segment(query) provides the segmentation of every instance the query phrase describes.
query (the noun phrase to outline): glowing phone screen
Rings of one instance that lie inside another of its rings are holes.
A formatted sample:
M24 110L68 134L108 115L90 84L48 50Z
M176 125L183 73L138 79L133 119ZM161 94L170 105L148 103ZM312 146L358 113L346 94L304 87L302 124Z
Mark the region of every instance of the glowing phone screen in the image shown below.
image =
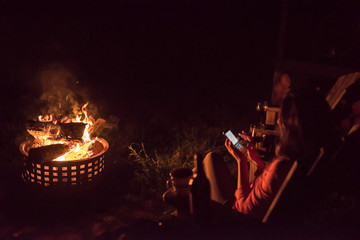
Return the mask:
M228 130L225 134L227 138L231 141L234 146L239 149L241 148L241 145L238 140L235 136L231 131L232 130Z

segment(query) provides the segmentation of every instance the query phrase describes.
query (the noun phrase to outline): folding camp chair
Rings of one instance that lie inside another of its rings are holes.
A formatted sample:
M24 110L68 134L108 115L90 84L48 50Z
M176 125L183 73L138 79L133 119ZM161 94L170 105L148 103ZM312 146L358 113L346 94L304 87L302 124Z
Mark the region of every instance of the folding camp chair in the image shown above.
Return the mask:
M338 78L336 82L332 88L329 92L326 98L327 102L328 102L331 109L332 110L334 109L345 94L346 93L346 89L357 81L360 77L360 72L355 72L353 73L347 74L342 76Z
M274 198L271 203L271 204L262 220L263 223L266 223L268 220L280 198L288 183L293 176L294 173L297 167L298 163L297 161L294 161L288 173L280 187Z

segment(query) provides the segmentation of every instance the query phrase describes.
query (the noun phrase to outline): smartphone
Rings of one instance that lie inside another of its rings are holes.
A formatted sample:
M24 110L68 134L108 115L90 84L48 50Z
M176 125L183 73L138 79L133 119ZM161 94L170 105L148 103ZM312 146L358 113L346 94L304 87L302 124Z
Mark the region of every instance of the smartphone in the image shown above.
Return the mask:
M225 133L224 134L231 142L237 149L241 150L242 146L243 147L239 141L234 134L233 134L231 130L229 130Z

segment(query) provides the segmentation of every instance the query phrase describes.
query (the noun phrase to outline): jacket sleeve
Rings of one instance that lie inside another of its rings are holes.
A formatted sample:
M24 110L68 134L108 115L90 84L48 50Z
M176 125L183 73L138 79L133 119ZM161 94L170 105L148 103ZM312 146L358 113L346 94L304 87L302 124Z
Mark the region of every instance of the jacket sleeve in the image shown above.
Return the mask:
M287 160L282 160L275 160L256 178L251 187L250 190L247 190L241 186L235 191L235 197L236 199L233 208L240 212L260 220L262 219L276 194L284 180L291 166L291 162Z

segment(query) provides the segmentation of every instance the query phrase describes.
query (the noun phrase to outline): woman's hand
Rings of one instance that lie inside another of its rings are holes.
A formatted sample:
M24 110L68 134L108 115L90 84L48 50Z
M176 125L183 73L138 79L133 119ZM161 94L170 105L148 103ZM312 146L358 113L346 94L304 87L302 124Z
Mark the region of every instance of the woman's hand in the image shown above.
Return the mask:
M243 139L249 143L247 150L248 155L253 162L257 165L259 171L264 169L266 165L265 164L260 158L258 155L257 151L252 138L249 134L244 131L241 132L243 133L239 133L239 136Z
M247 158L241 151L234 146L233 145L230 140L226 139L225 141L225 145L229 153L236 159L238 167L237 187L238 188L246 189L243 191L248 193L250 188L249 185L248 167Z
M226 139L225 142L225 146L230 154L239 162L243 160L247 160L246 156L238 149L234 146L233 145L230 140Z
M255 146L253 142L253 138L247 133L244 131L242 131L242 132L238 134L242 139L248 142L248 144L247 151L250 158L253 159L253 160L258 158L258 154Z

